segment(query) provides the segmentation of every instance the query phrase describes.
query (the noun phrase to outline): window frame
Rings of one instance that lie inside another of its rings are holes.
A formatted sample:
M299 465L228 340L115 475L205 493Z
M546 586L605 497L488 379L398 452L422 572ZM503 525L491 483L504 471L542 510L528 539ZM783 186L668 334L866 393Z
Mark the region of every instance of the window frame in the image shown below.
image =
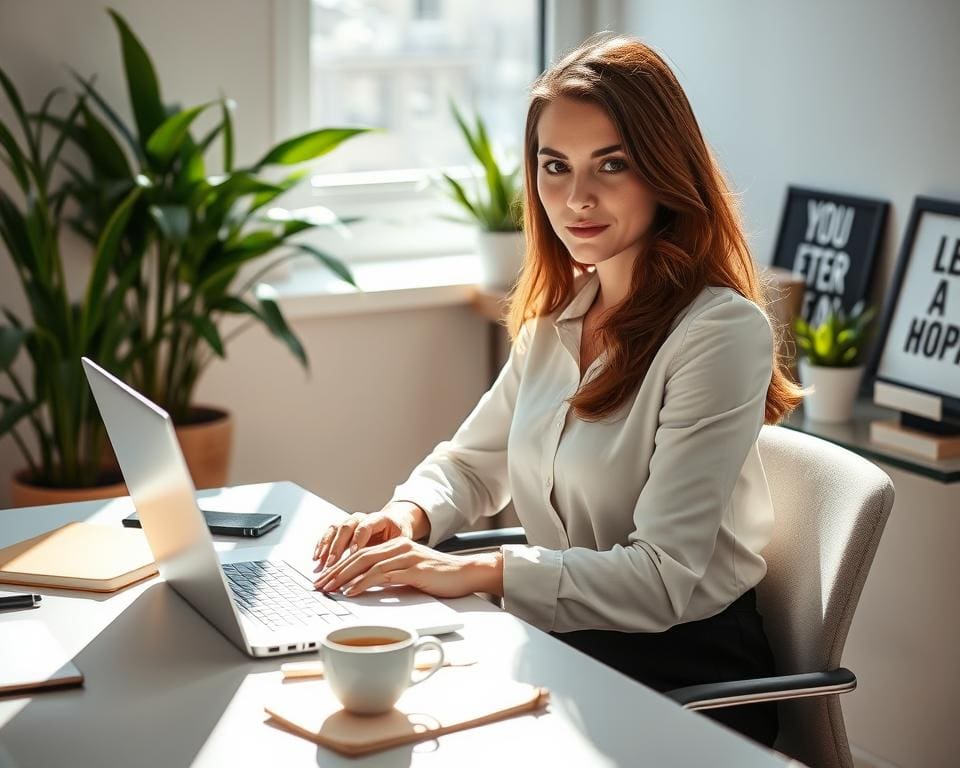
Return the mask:
M405 171L366 172L331 174L317 173L282 198L282 205L293 210L323 204L343 216L371 216L384 208L440 214L451 211L425 180L434 169L409 169ZM309 86L310 25L310 0L273 0L273 137L275 141L310 130ZM559 0L537 0L537 55L540 72L554 55L575 45L592 31L604 26L616 28L623 17L623 0L598 0L594 3L563 3ZM329 250L347 262L382 261L426 254L456 254L472 250L473 228L465 225L459 235L446 223L435 228L418 228L419 242L429 241L429 247L399 243L384 253L380 244L388 239L390 232L376 232L374 226L368 226L369 233L348 244L338 243ZM464 179L471 174L466 167L448 169ZM322 244L332 244L328 236L321 235Z

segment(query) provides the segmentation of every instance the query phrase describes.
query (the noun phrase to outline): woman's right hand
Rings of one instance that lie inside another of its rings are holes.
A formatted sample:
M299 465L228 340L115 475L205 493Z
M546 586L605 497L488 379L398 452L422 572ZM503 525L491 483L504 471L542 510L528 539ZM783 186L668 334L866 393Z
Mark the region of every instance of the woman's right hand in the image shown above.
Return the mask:
M364 547L379 544L397 537L406 537L411 539L424 538L429 532L429 521L421 508L410 502L392 502L376 513L353 513L340 524L329 526L317 543L313 556L317 562L316 573L336 564L347 549L352 553Z

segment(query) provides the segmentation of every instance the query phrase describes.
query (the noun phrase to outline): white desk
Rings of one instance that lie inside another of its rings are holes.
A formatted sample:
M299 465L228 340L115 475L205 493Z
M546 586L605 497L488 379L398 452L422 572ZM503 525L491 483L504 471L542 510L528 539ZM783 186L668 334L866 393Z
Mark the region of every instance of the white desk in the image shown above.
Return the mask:
M30 698L0 699L0 766L26 768L36 766L260 766L465 766L474 765L581 766L634 765L665 766L728 765L742 768L790 764L786 760L643 687L475 596L448 601L465 616L460 642L468 642L491 675L502 675L550 688L552 700L546 713L524 716L359 759L346 758L266 724L263 703L280 686L279 659L250 661L157 577L112 595L39 589L44 596L41 609L0 612L0 622L24 618L42 619L74 658L87 680L83 688L45 692ZM282 512L284 525L260 539L218 539L217 548L315 542L318 531L341 511L291 483L248 485L200 495L216 497L220 509ZM129 498L0 512L0 547L75 520L116 523L133 510ZM28 590L3 584L5 591Z

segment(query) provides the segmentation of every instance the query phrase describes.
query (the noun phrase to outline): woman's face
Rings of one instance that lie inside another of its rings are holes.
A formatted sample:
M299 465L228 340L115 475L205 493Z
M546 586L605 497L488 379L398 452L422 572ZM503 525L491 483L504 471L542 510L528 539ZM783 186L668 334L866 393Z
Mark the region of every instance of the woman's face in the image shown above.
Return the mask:
M617 129L605 111L594 103L566 98L560 98L547 105L541 114L538 125L538 161L537 184L539 197L554 230L576 261L586 264L597 264L615 258L632 264L652 223L657 204L652 191L629 166Z

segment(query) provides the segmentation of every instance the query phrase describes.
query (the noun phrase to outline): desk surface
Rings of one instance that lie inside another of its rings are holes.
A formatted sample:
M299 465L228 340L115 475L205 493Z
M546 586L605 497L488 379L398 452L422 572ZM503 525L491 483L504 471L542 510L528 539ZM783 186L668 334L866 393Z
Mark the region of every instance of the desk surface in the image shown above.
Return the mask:
M491 759L510 765L776 766L789 762L646 688L476 597L446 601L464 615L465 628L444 641L468 643L489 673L549 687L552 700L546 713L524 716L359 759L346 758L265 724L264 703L280 686L279 665L285 660L309 658L251 660L233 646L157 577L111 595L45 589L42 607L25 615L45 622L87 677L84 688L0 700L0 766L56 765L91 766L388 766L490 765ZM291 483L274 483L203 492L225 510L282 512L284 525L258 540L216 538L218 550L242 546L312 544L320 528L343 512ZM116 524L133 509L128 498L0 512L0 547L75 520ZM0 612L0 622L24 618L24 611ZM3 591L27 591L2 584Z

